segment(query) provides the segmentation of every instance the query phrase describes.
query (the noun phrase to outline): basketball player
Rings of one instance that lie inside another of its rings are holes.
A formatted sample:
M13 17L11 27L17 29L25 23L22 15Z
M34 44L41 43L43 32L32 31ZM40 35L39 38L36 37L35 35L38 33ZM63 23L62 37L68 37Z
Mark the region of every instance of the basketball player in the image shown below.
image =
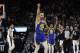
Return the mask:
M58 27L59 32L58 33L59 43L61 50L61 51L59 52L64 53L63 49L63 45L64 37L64 29L63 25L59 24L59 29Z
M2 16L0 16L0 53L4 51L4 44L3 44L5 39L3 38L5 38L4 35L5 29L3 25L2 26L3 19L2 21Z
M73 40L74 30L72 24L70 27L70 37L72 46L71 47L72 53L74 53L73 48Z
M54 51L55 39L56 35L54 31L53 25L51 23L49 31L48 40L49 49L49 53L51 53L55 52ZM51 52L51 51L52 51L53 52Z
M37 12L35 24L35 31L37 26L40 22L46 22L46 18L44 17L44 13L40 11L40 6L41 8L40 3L38 3L37 6ZM36 35L36 32L34 32L34 39L35 39ZM35 40L34 40L34 41L35 41Z
M65 37L64 43L63 47L64 45L64 53L73 53L72 50L72 42L70 34L70 29L68 25L66 25L64 33Z
M44 53L47 53L48 52L48 48L47 41L46 37L44 33L44 26L46 21L44 15L44 13L42 12L40 12L40 3L38 3L37 15L36 16L35 28L34 39L35 49L34 53L38 53L40 46L40 44L42 44L44 48Z
M54 53L54 48L56 35L55 31L57 27L56 28L57 24L57 16L55 17L56 19L56 23L54 27L53 28L53 24L50 24L48 37L48 41L49 49L49 53Z
M74 53L78 53L79 51L79 35L80 35L77 27L78 26L74 27L73 39L73 49ZM77 50L74 49L78 48L77 49ZM76 46L76 47L75 48L75 46Z
M12 32L13 27L13 23L12 25L11 23L7 31L7 41L9 45L8 53L11 53L12 51L15 47L13 35L13 30Z
M36 46L35 51L34 53L38 53L39 47L40 49L40 44L42 44L44 48L44 53L47 53L48 49L46 36L44 32L44 25L46 24L43 23L41 23L37 25L36 32L36 43L35 48Z

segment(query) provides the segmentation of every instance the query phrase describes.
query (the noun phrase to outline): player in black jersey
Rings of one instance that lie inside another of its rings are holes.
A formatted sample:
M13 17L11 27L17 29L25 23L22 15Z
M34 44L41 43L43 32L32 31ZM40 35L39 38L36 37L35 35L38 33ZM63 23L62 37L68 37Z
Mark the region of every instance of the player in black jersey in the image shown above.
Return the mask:
M64 35L64 27L63 26L59 24L59 30L58 34L59 44L61 48L61 53L65 52L63 51L63 47Z
M78 26L74 27L73 38L73 49L74 53L78 53L79 51L79 32L77 27ZM75 50L75 45L77 48L77 50Z

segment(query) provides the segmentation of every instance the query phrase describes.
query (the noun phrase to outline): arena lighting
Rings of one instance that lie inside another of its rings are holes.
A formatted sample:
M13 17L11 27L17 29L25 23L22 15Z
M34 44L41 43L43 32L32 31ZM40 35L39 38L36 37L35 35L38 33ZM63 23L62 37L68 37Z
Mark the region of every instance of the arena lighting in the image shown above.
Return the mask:
M27 27L22 26L20 27L14 27L15 32L26 32L27 31Z

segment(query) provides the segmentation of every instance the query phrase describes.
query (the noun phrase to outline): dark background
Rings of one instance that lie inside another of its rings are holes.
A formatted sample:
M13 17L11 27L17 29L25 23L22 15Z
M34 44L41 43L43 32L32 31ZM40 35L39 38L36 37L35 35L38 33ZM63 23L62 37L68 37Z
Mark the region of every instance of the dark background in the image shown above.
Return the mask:
M40 2L42 6L41 8L45 10L44 11L47 16L48 17L53 17L51 16L58 15L60 18L60 16L65 15L66 15L68 19L69 16L72 16L77 17L75 16L79 17L80 15L80 0L0 0L0 3L2 3L6 5L6 12L7 18L10 17L10 18L14 18L15 24L16 26L23 25L27 26L26 25L28 26L29 25L33 26L34 24L36 14L37 4L38 3ZM47 18L49 19L51 18L49 18Z

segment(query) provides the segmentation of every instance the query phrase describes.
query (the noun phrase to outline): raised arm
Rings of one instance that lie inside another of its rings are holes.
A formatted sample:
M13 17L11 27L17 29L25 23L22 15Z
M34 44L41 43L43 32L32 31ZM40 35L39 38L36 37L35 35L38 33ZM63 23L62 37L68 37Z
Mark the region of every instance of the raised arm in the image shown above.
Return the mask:
M7 39L8 39L10 34L10 30L8 28L7 30Z
M35 16L39 16L40 12L40 3L38 3L37 6L37 15Z
M57 27L58 21L58 17L56 15L55 20L56 18L56 22L54 26L54 31Z
M37 4L37 9L36 20L36 24L39 24L40 20L40 3Z

